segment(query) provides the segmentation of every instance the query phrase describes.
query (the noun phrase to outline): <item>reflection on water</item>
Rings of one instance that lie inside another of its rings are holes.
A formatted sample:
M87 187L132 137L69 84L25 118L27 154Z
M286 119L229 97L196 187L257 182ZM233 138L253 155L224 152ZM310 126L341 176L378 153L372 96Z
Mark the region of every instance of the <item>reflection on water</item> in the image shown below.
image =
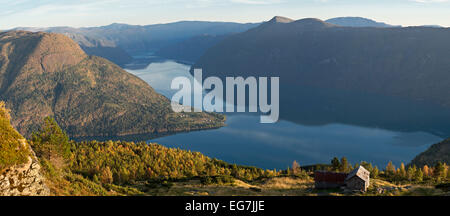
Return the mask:
M191 82L195 79L190 75L189 70L190 66L181 64L171 61L167 61L165 62L158 62L149 64L147 68L135 70L126 69L131 73L139 77L148 83L158 92L169 98L177 91L175 90L171 90L170 87L173 77L184 76L190 78Z
M201 152L209 156L214 157L233 163L258 166L258 167L284 169L295 160L304 165L319 163L327 163L335 156L346 156L351 162L358 162L362 160L369 161L383 168L391 160L397 165L403 162L408 162L417 154L428 148L431 144L441 141L441 138L430 134L421 132L407 133L339 124L332 124L321 126L306 126L285 121L281 121L275 124L259 124L259 116L237 115L228 116L227 126L216 130L206 131L199 131L174 135L150 140L170 147L177 147Z
M333 156L346 156L353 164L362 160L371 162L383 168L391 159L397 165L401 162L409 162L414 156L428 148L432 144L443 140L438 133L431 133L428 129L435 121L426 122L422 125L411 124L411 120L399 125L404 119L408 119L409 115L394 114L398 117L396 122L387 121L392 118L384 103L394 104L397 108L391 109L397 112L405 113L402 108L409 106L401 101L384 98L373 102L354 103L350 106L343 98L359 98L360 101L364 101L365 95L335 95L324 92L305 89L303 93L295 92L296 98L290 99L296 101L297 105L283 108L283 95L280 106L283 120L275 124L259 124L259 115L242 115L234 114L227 117L227 126L220 129L177 134L151 140L170 147L177 147L201 152L209 156L233 163L257 166L264 168L271 168L284 169L295 160L304 165L329 162ZM179 76L186 76L193 80L189 72L190 66L168 61L151 63L146 69L133 70L127 69L147 82L157 91L169 98L176 92L169 88L173 78ZM417 109L418 116L426 118L426 114ZM372 109L377 111L369 115L366 111L370 113ZM377 107L373 104L382 104Z

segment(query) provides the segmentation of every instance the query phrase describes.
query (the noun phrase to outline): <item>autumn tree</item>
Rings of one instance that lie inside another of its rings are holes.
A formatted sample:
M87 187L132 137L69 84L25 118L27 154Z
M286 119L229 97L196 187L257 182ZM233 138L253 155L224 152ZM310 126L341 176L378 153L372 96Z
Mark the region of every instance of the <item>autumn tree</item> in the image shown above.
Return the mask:
M375 166L372 170L372 172L370 174L372 178L377 178L379 175L379 170L377 166Z
M349 163L346 157L342 157L340 163L340 171L343 172L348 172L349 170Z
M102 169L100 174L100 178L99 178L102 183L107 184L111 184L113 181L113 175L109 167L107 166Z
M299 174L301 170L300 169L300 165L294 160L292 164L292 171L293 175L297 175Z
M430 176L430 170L428 166L429 165L424 165L423 170L423 175L426 177Z
M389 161L388 164L385 169L386 170L386 174L389 175L393 175L395 172L395 167L392 162L393 161Z

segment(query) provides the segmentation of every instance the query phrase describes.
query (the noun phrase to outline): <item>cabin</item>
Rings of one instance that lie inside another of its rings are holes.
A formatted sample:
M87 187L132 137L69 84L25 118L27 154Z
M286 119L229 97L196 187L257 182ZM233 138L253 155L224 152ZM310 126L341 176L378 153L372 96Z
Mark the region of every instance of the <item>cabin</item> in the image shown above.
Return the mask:
M315 188L319 189L323 189L338 188L344 187L349 190L356 191L360 191L365 192L369 186L370 176L370 172L363 167L360 166L355 169L349 173L345 173L322 171L316 171L314 174Z
M315 188L320 189L338 188L344 186L345 186L345 180L348 174L346 173L331 172L325 171L317 171L314 173L315 187Z
M370 172L363 167L359 166L351 172L348 175L345 180L346 184L346 187L351 190L356 190L364 192L366 192L368 187L369 187L370 181Z

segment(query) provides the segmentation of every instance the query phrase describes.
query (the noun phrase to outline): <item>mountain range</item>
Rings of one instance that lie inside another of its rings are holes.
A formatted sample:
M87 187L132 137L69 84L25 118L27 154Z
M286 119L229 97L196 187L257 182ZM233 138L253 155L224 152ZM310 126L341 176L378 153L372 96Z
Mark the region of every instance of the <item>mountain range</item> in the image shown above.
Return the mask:
M138 134L158 134L223 126L223 116L215 114L201 113L192 113L188 114L174 113L171 108L169 99L159 94L145 82L137 77L125 71L115 64L101 57L89 56L73 40L61 34L39 32L35 33L20 31L0 32L0 100L5 101L8 108L13 110L11 114L13 118L12 125L22 134L29 136L36 130L44 118L52 115L56 120L71 137L106 136L120 136Z
M144 25L132 25L116 23L107 26L78 28L66 27L33 28L29 27L19 27L12 30L23 30L35 32L40 31L65 34L75 40L88 55L96 55L107 59L121 66L125 66L133 61L133 56L156 52L159 56L187 62L195 62L208 49L229 35L244 32L252 28L256 27L261 23L249 23L243 24L239 23L225 22L185 21L175 22L175 23ZM361 17L338 17L324 21L328 23L348 27L402 27L384 23ZM278 22L288 22L293 20L288 18L277 16ZM437 28L440 26L431 26Z
M84 51L90 55L97 55L105 58L121 66L131 62L133 56L154 52L164 47L201 35L222 35L242 32L258 25L252 23L244 24L228 22L183 21L174 23L147 25L133 25L114 23L108 26L80 28L64 27L36 28L19 27L13 30L23 30L36 32L40 31L65 34L73 39L82 47Z

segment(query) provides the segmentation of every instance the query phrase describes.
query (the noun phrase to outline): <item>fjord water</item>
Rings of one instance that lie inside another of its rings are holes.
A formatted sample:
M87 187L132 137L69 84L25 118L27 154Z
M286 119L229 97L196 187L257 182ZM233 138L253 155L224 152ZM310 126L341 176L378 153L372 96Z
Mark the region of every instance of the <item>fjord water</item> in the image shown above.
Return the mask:
M322 163L327 163L335 156L339 157L346 156L353 163L367 161L382 168L390 161L398 165L402 162L407 163L420 153L427 149L431 145L444 139L439 135L433 134L424 130L408 130L406 122L404 129L394 130L366 126L347 124L337 121L318 124L309 124L315 115L306 112L308 124L303 124L298 121L281 120L274 124L259 124L259 115L245 114L227 114L226 126L218 129L176 134L147 141L154 142L170 147L174 147L200 152L210 157L221 159L227 162L273 169L284 169L295 160L302 165L306 165ZM129 72L136 75L147 82L158 92L170 98L176 91L170 89L171 82L174 77L183 76L193 79L189 72L190 66L170 61L159 61L149 64L145 69L128 69ZM316 116L322 122L323 116ZM364 119L358 119L358 122L364 122ZM297 113L297 118L302 115L302 113Z

